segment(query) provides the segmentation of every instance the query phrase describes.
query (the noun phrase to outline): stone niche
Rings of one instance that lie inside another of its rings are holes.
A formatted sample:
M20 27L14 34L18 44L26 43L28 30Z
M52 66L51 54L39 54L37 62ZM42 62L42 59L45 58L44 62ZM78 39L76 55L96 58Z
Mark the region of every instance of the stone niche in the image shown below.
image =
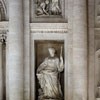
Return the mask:
M55 55L56 53L56 57L60 58L60 55L62 51L62 55L64 63L64 67L63 72L62 70L59 74L59 78L56 78L59 80L61 88L62 93L62 97L63 99L61 100L67 100L68 96L67 97L68 92L67 94L68 88L68 75L67 77L68 71L68 55L67 57L68 53L67 51L68 45L68 41L67 34L68 36L66 29L65 30L63 26L63 30L62 28L57 30L58 29L52 29L51 27L51 29L48 27L47 29L47 26L50 26L49 23L44 30L43 27L39 27L41 28L38 30L37 29L39 26L36 28L36 24L33 28L35 29L31 29L31 100L41 100L39 99L40 93L40 86L39 81L36 74L37 74L37 69L39 65L43 62L45 58L49 56L48 48L51 47L52 47L56 50ZM56 24L59 26L60 26L60 24ZM31 27L33 26L35 25L31 25ZM45 23L44 26L46 25ZM51 100L50 98L49 100Z
M8 16L9 15L8 12L8 0L0 0L0 21L7 21L9 19Z
M95 96L97 100L100 100L100 49L96 51L95 54Z
M61 48L62 47L63 48L62 52L63 54L62 55L64 60L64 41L62 40L35 40L34 43L35 41L34 45L35 43L35 76L37 74L37 70L41 63L43 63L46 58L48 57L48 59L56 59L54 58L49 58L49 54L48 49L49 47L53 47L56 51L56 55L55 56L59 58L60 58ZM59 73L58 78L58 79L60 82L62 94L63 94L62 97L64 97L64 69L63 71ZM35 84L36 90L35 88L36 92L36 100L40 100L42 99L38 99L40 93L39 92L40 88L39 80L37 79L37 75L35 78ZM46 79L49 81L51 80ZM43 91L40 91L41 92Z
M67 13L68 15L67 10L67 0L31 0L31 22L67 22Z
M100 27L100 0L95 0L95 26L96 28Z

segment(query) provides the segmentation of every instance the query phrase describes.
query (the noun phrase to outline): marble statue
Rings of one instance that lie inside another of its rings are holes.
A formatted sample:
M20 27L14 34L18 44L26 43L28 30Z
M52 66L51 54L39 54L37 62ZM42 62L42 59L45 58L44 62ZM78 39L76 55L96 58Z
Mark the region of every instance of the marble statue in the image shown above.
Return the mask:
M36 12L37 16L44 15L61 15L61 9L59 5L59 0L39 0L37 1L37 5Z
M58 57L55 57L55 49L53 48L48 48L48 49L50 56L46 58L45 59L40 65L37 70L37 76L40 86L39 92L39 96L38 100L62 100L63 96L62 94L61 87L59 80L59 77L58 77L61 71L62 72L64 68L62 53L62 46L61 48L60 61Z

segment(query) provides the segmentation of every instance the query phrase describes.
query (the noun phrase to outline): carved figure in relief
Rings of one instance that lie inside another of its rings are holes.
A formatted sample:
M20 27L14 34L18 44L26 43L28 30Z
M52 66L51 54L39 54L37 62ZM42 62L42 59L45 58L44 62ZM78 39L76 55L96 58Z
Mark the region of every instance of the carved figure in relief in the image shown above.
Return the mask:
M61 13L61 9L59 5L59 1L57 0L52 0L51 7L50 6L51 10L51 13L54 15L60 15Z
M45 1L40 2L38 5L37 12L36 10L37 15L49 15L48 10L49 0L45 0Z
M48 48L48 49L50 56L46 58L45 59L40 65L37 70L37 76L40 86L39 93L40 91L38 99L41 100L48 100L46 99L52 100L50 99L57 100L62 100L63 97L62 96L61 86L59 80L58 76L60 72L62 72L64 68L62 53L62 46L61 49L60 59L57 57L55 57L55 49L53 48Z
M37 7L36 12L37 16L44 15L61 15L61 10L59 2L59 0L38 0L37 3Z

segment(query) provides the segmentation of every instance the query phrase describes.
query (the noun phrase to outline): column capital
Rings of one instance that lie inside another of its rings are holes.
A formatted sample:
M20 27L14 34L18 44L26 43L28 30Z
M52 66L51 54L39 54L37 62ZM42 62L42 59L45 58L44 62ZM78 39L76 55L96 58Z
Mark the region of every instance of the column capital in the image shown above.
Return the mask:
M0 42L2 43L6 43L7 35L7 31L3 30L1 31L0 32Z

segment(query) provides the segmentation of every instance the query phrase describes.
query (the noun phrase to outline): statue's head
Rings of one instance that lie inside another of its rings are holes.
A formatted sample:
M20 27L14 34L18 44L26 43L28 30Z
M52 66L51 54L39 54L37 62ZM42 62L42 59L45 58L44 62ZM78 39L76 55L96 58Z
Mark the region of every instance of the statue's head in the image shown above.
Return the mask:
M48 49L49 53L51 57L54 57L55 55L55 49L51 47L49 48Z
M45 3L48 4L49 4L49 0L45 0Z

